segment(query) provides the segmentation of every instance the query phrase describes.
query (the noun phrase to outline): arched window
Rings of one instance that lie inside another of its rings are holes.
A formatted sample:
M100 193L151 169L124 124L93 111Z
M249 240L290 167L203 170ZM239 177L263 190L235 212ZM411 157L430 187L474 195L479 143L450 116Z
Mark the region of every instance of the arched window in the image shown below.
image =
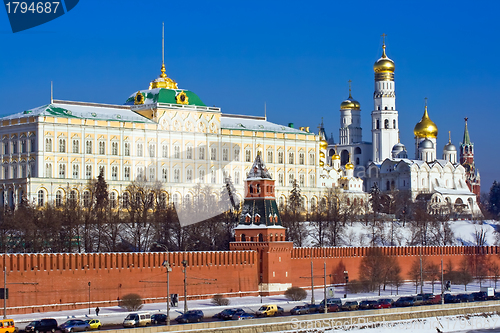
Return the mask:
M360 147L356 147L354 150L354 154L361 154L362 152Z
M263 242L264 241L263 237L264 236L260 233L259 232L258 239L259 242Z
M246 241L246 235L245 234L241 234L240 238L241 236L241 241L244 242Z
M384 121L384 127L385 129L389 129L389 121L390 120L386 119Z
M379 129L379 119L377 119L376 122L376 129Z
M386 183L386 190L389 191L390 189L390 183L388 180Z
M112 209L116 208L117 204L116 203L116 192L112 191L110 194L110 206Z
M55 203L56 207L61 207L62 205L62 191L60 190L59 189L56 193Z
M83 203L84 207L90 207L91 204L90 193L89 191L84 191L83 196Z
M129 206L129 194L128 192L124 192L122 196L122 207L124 208L128 208Z
M37 196L38 206L40 207L44 206L44 192L43 190L39 190Z
M393 128L396 129L397 128L396 125L396 121L394 118L393 123Z

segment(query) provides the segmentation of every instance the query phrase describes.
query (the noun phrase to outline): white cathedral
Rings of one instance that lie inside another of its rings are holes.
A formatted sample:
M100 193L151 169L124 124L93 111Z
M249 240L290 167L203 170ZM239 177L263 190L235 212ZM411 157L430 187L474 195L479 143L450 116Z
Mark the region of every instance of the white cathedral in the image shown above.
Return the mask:
M357 183L363 178L362 190L368 193L373 186L378 186L381 191L404 190L410 191L413 200L422 199L430 203L430 209L436 212L453 209L476 216L482 215L477 203L477 196L468 185L468 172L457 158L457 148L449 140L442 150L442 158L438 155L436 143L438 129L436 125L429 117L426 105L422 119L414 127L415 143L415 159L409 158L405 145L400 142L399 135L398 112L396 106L395 83L394 78L395 62L387 57L384 42L382 56L374 64L375 81L374 108L371 114L372 120L372 142L362 141L361 116L360 104L353 99L349 87L349 97L340 106L339 144L335 144L331 137L328 146L328 163L331 169L338 170L342 166ZM466 125L464 137L464 154L472 150ZM474 179L479 179L479 174L474 166Z

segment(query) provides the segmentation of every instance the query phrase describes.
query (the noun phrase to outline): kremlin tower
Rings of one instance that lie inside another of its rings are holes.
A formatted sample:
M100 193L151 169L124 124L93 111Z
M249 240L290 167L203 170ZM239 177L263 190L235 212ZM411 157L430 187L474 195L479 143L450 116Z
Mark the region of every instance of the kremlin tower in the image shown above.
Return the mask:
M463 141L460 146L460 162L464 167L466 171L466 182L471 192L475 193L479 201L480 191L480 176L478 171L476 168L474 160L474 143L471 142L468 130L468 119L466 116L465 121L465 125Z

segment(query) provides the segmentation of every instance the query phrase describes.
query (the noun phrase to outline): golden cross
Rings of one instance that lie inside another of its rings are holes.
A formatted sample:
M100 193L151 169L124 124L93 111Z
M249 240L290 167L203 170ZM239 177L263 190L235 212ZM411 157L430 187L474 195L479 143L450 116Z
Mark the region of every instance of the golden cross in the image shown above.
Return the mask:
M383 45L385 45L385 37L387 36L384 32L381 36L383 37Z
M426 97L424 98L425 102L425 106L427 107L427 102L428 98Z
M353 81L349 80L348 79L349 87L349 97L351 97L351 82Z

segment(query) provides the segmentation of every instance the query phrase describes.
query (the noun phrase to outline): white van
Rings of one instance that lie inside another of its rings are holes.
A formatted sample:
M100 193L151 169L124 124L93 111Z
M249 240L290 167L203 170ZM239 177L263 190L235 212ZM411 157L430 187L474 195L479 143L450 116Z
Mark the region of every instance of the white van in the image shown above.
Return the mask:
M123 326L126 327L130 327L147 326L151 325L151 315L148 313L131 313L124 319Z

